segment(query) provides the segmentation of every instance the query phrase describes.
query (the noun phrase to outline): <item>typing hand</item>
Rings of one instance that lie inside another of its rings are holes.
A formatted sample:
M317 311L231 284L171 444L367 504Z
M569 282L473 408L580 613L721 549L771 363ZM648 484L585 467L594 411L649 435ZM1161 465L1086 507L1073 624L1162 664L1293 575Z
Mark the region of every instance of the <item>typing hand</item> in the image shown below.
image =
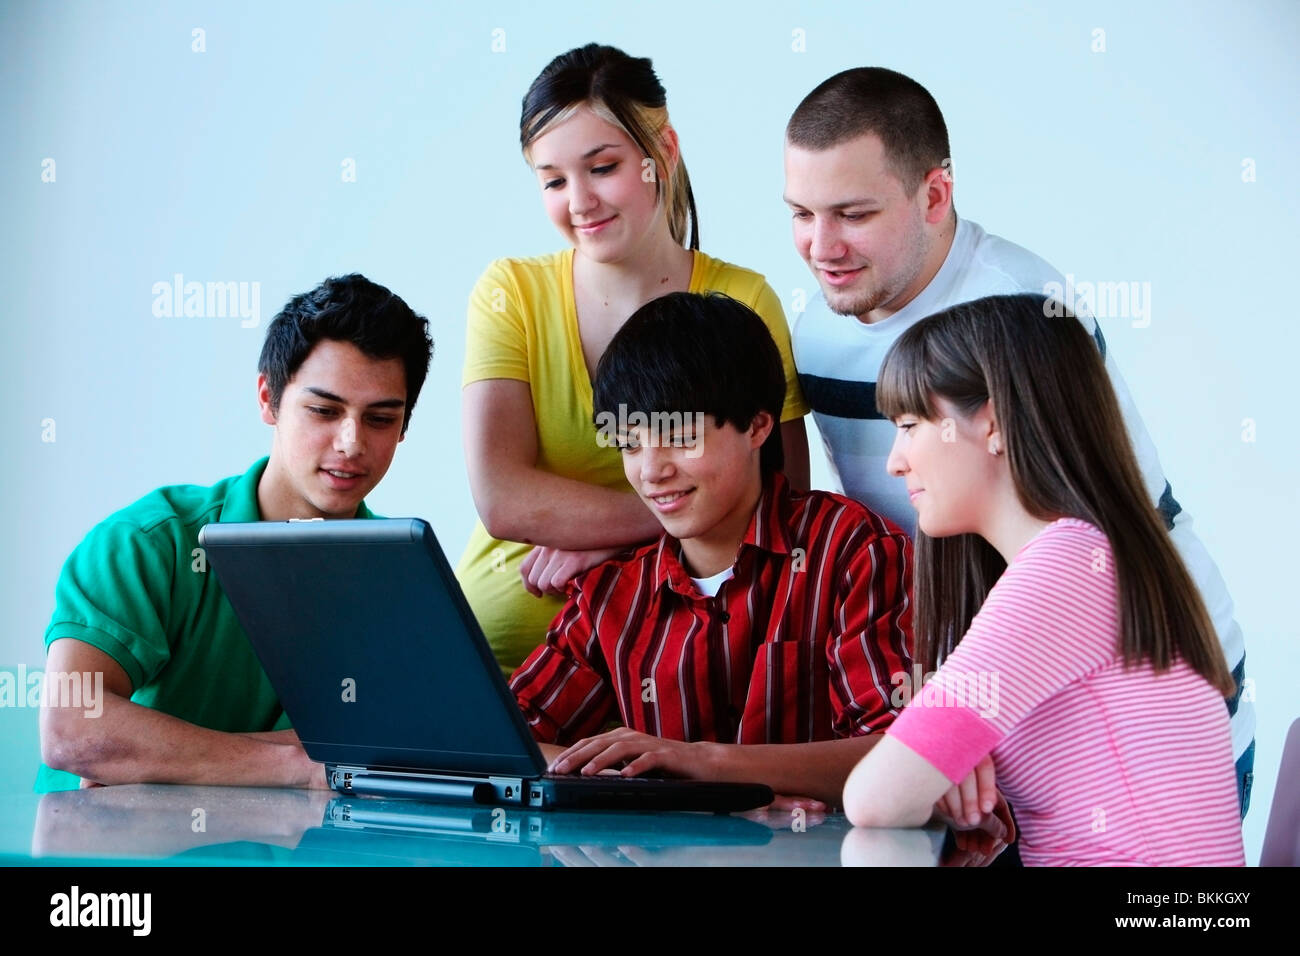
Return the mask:
M623 776L643 776L653 771L673 776L699 778L707 776L706 751L700 744L665 739L634 731L624 727L576 742L551 763L549 770L556 773L579 773L590 775L609 769L619 770Z

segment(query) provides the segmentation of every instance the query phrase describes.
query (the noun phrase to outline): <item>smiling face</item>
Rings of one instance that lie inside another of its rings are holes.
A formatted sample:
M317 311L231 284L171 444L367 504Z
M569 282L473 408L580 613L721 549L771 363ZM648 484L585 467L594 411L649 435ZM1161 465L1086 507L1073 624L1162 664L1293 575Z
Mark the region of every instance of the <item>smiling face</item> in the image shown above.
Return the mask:
M832 311L856 317L866 322L885 318L914 299L936 273L948 249L940 240L951 213L951 183L940 169L932 171L911 197L889 166L882 140L870 133L824 150L811 150L785 144L785 198L793 214L793 238L797 250L814 274Z
M762 488L759 450L773 426L772 415L760 410L749 430L742 431L729 423L718 426L710 415L684 417L683 427L664 429L655 441L654 428L632 428L619 438L626 478L668 533L682 542L689 572L698 577L713 575L730 566L747 529Z
M536 172L547 215L559 231L579 252L600 263L618 262L635 255L658 230L668 233L667 216L657 197L656 184L640 149L627 133L596 115L584 106L567 119L530 143L527 155Z
M947 400L936 396L932 401L940 419L934 422L911 414L894 419L898 431L886 465L889 474L905 479L910 500L917 513L918 527L929 536L938 538L967 533L985 534L1010 477L1003 456L992 453L1001 449L1001 439L987 402L977 414L966 418Z
M318 342L285 387L277 410L273 410L265 375L258 376L258 392L263 420L275 428L270 460L259 485L258 498L263 520L285 520L289 518L354 518L359 502L378 484L388 470L397 445L401 440L406 395L405 372L401 359L372 359L351 343L326 339Z

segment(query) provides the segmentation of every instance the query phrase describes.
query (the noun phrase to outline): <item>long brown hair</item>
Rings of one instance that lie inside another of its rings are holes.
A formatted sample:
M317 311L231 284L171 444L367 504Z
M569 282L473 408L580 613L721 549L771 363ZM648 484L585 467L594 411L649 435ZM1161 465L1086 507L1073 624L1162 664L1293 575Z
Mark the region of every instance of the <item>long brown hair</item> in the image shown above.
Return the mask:
M614 47L591 43L555 57L532 83L523 100L520 124L520 142L526 156L531 143L585 106L608 123L624 131L653 163L657 199L665 205L670 232L674 241L693 251L699 248L698 218L690 179L680 153L675 167L668 163L662 137L668 122L666 93L655 72L650 59L633 57Z
M1069 516L1091 523L1106 535L1113 553L1118 585L1121 657L1129 666L1148 661L1159 673L1180 657L1227 697L1235 690L1206 608L1145 489L1113 388L1094 342L1074 315L1040 294L980 298L923 319L901 335L885 358L875 393L879 410L890 420L908 414L937 422L936 395L953 404L962 415L971 415L991 399L1017 495L1028 513L1045 521ZM934 539L917 529L915 553L915 657L932 672L955 647L1007 565L990 543L973 533Z

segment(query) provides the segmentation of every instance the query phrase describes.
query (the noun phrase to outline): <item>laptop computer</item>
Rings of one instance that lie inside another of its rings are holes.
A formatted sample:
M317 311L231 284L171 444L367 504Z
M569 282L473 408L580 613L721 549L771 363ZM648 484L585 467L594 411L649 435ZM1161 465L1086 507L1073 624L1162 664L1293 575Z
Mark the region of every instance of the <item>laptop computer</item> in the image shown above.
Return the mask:
M325 765L330 786L340 793L535 808L739 811L765 805L775 798L765 785L599 775L551 775L429 524L417 518L209 524L200 530L199 541L309 757Z

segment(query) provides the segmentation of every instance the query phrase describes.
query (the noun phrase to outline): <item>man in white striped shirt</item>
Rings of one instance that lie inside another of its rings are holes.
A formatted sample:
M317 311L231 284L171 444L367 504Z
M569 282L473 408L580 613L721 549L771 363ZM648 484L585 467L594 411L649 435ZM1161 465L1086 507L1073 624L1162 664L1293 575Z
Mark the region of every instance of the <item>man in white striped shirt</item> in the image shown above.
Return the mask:
M1059 271L1029 251L987 232L955 214L948 135L939 107L925 89L906 76L881 68L856 68L829 78L803 100L788 123L785 148L786 200L792 211L794 244L818 280L820 291L793 324L793 349L800 380L843 492L911 532L916 520L903 483L885 472L895 427L875 409L875 383L883 359L896 338L918 320L956 304L995 294L1030 292L1061 298L1093 334L1110 374L1152 502L1159 509L1211 615L1238 690L1228 704L1242 816L1248 807L1254 755L1254 709L1248 694L1243 696L1245 648L1226 585L1164 477L1157 453L1085 298L1076 295Z

